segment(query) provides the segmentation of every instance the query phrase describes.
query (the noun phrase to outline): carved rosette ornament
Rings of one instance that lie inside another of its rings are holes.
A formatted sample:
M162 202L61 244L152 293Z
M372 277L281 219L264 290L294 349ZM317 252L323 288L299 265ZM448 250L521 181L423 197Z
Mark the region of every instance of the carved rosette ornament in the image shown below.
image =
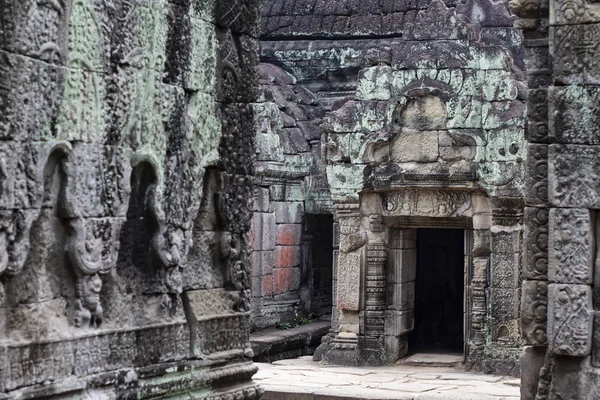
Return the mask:
M102 323L103 311L100 301L100 293L102 286L102 276L109 272L116 264L119 247L119 233L124 220L116 218L75 218L68 220L67 226L68 232L65 248L68 257L76 277L76 296L73 319L74 326L85 328L96 328Z

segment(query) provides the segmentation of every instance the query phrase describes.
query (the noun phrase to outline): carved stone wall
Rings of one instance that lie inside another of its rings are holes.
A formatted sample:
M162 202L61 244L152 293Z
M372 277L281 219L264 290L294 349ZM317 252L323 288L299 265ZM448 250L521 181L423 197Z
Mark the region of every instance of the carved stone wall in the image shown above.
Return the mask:
M598 285L598 201L600 190L598 183L598 108L595 99L598 81L598 65L597 26L600 21L599 7L592 1L558 1L545 2L515 1L510 4L520 18L516 23L523 31L527 51L529 95L527 205L525 223L525 253L522 308L523 338L528 346L522 356L522 392L522 399L557 399L594 398L600 394L598 352L598 324L592 323L600 308L596 294Z
M0 397L107 398L166 398L188 396L207 399L260 397L260 389L250 380L255 371L248 337L250 325L250 267L249 238L254 160L254 110L257 88L259 2L224 1L212 2L90 0L20 1L4 0L0 2L0 302Z

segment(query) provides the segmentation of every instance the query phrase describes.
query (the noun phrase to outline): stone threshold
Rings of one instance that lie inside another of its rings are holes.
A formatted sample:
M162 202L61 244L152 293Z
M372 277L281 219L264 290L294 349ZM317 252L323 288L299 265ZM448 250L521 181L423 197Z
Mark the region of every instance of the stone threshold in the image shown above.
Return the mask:
M318 320L302 325L285 330L273 328L269 328L251 333L250 338L252 349L254 353L253 361L258 362L271 362L286 359L294 358L313 354L316 348L321 342L321 338L327 334L330 328L330 320Z

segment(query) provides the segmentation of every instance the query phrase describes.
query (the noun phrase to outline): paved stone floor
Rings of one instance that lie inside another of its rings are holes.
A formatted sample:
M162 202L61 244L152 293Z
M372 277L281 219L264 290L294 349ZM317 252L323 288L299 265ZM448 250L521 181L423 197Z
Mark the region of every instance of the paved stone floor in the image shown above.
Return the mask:
M465 372L462 368L401 365L381 367L350 367L328 366L315 362L309 356L291 360L277 361L271 364L258 363L259 371L253 378L265 388L264 400L349 400L354 399L399 400L515 400L519 400L519 379Z

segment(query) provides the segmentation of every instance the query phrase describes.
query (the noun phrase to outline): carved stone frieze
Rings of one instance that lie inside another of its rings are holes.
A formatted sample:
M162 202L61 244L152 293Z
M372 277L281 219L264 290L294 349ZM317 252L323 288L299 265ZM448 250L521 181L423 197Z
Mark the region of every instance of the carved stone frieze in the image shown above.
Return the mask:
M521 307L521 332L525 343L536 346L542 346L547 344L548 292L548 283L544 281L533 281L525 280L522 284Z
M547 279L548 269L548 244L549 230L548 223L549 211L546 209L526 207L524 218L524 230L523 234L524 248L523 277L526 279Z
M566 145L550 145L549 152L549 193L550 203L556 207L567 207L600 208L600 146ZM576 164L572 160L577 160Z
M593 322L592 291L589 285L549 284L548 289L548 330L549 348L555 355L586 356L590 354L592 345L592 326Z
M383 207L383 216L417 216L440 217L448 217L469 216L471 209L471 196L469 192L421 189L400 189L382 195Z
M549 264L548 277L551 282L575 284L591 284L593 275L594 249L594 228L589 209L573 209L551 209L549 216Z
M455 10L450 10L442 0L433 0L425 11L420 11L413 22L406 23L404 27L404 38L407 40L416 40L451 39L467 39L477 37L477 32L473 32L473 27L469 25L464 15L457 15Z

